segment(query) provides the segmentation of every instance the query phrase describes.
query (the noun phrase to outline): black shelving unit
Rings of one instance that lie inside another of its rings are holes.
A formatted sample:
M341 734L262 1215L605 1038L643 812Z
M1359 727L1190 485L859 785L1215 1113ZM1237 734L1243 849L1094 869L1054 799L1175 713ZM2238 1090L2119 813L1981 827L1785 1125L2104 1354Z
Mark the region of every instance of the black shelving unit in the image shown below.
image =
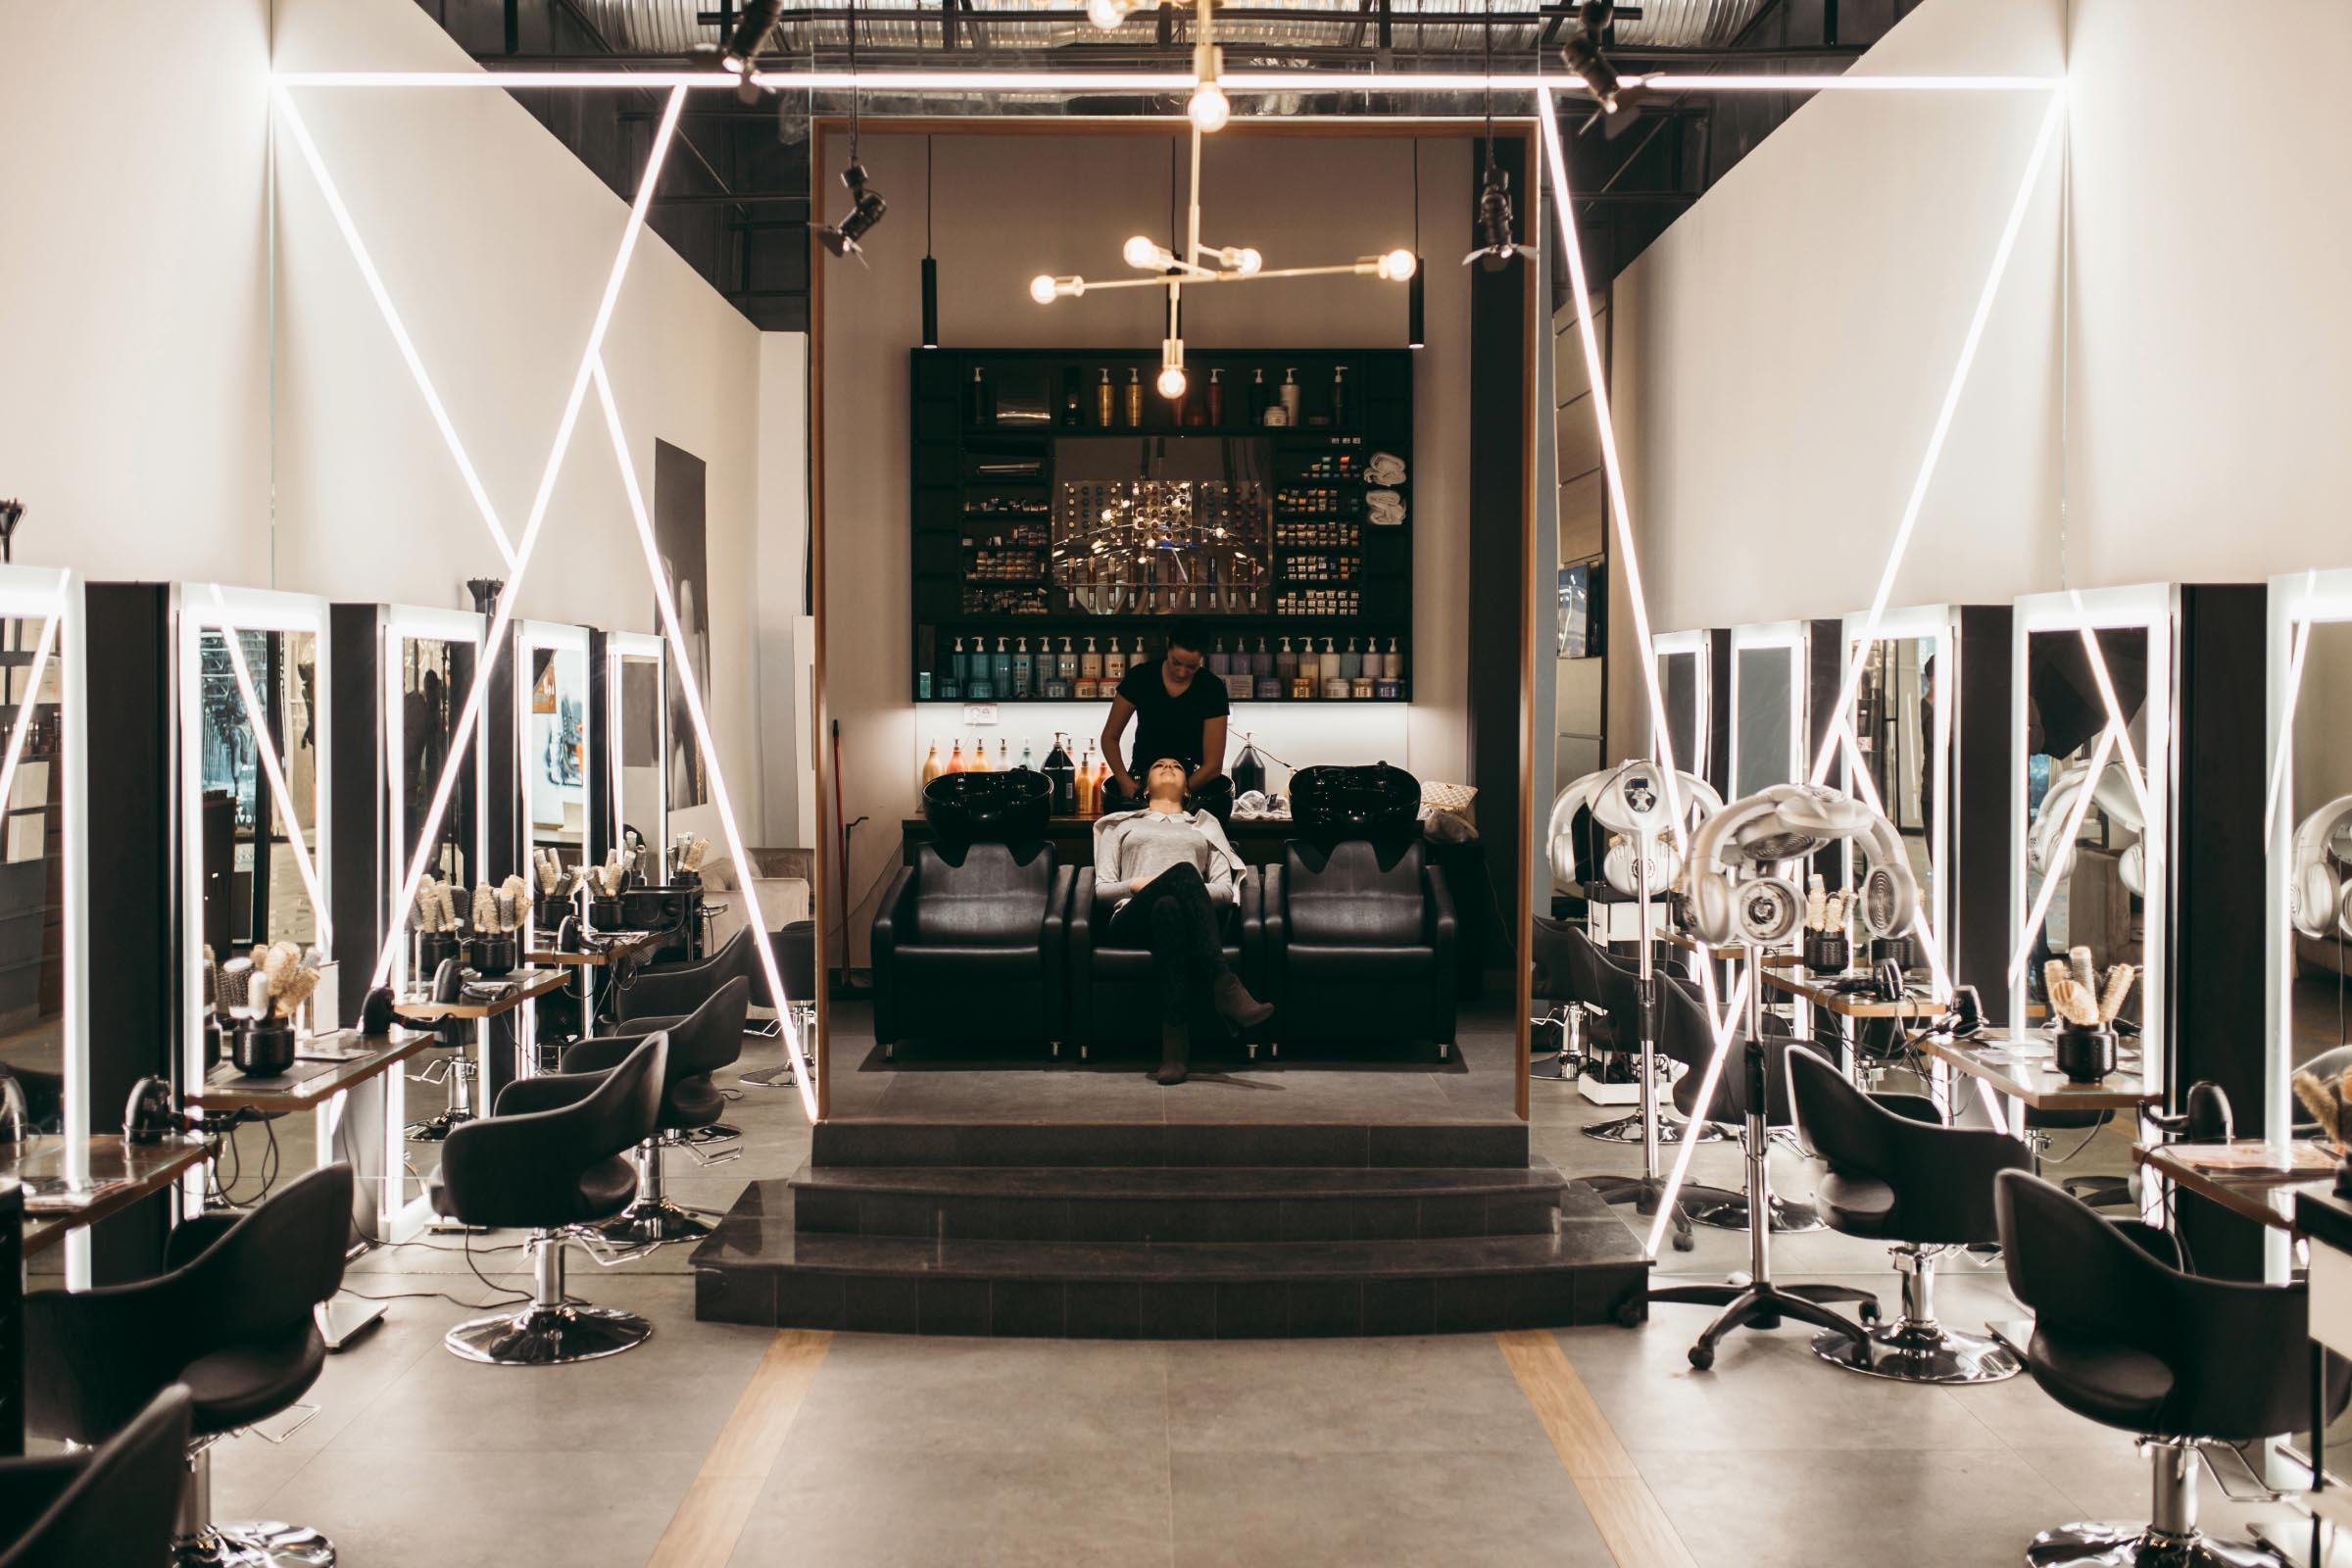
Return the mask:
M1197 616L1230 653L1249 655L1291 639L1294 648L1387 653L1393 641L1405 665L1391 702L1410 700L1413 547L1413 359L1407 350L1254 350L1189 353L1189 397L1174 403L1156 394L1157 351L910 350L910 542L914 701L1046 700L1062 640L1158 656L1158 624L1173 615ZM1151 588L1147 600L1101 613L1054 577L1055 497L1073 465L1099 476L1071 443L1216 437L1248 447L1227 452L1232 506L1247 510L1264 539L1255 579ZM952 678L956 639L1029 643L1032 676L1026 694L993 688L982 699ZM1256 374L1273 402L1287 370L1300 386L1300 424L1269 427L1256 419ZM1365 478L1375 452L1402 460L1404 478L1377 487ZM1374 521L1366 497L1375 489L1394 490L1402 504L1399 521ZM1141 389L1138 422L1125 419L1130 371ZM1073 679L1065 700L1099 702L1108 688L1081 697ZM1219 418L1210 419L1212 379L1221 390Z

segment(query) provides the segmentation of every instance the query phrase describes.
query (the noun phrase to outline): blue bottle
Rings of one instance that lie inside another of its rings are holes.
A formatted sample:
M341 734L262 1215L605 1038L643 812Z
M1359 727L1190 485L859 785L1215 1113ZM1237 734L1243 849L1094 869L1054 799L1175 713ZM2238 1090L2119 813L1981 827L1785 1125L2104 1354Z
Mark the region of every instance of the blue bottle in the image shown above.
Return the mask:
M989 662L990 682L993 690L1001 695L1011 691L1011 657L1007 649L1007 639L1001 636L997 640L997 646Z

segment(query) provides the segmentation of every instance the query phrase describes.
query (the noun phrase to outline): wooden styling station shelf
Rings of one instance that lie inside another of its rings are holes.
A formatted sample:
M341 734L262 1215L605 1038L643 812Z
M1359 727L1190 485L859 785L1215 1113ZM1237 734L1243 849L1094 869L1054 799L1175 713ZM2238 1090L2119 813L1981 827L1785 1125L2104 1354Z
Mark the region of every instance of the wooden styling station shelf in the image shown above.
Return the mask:
M206 1145L200 1138L169 1137L155 1144L127 1144L119 1135L88 1139L89 1191L68 1195L59 1190L66 1171L66 1140L51 1134L28 1139L16 1153L0 1157L0 1176L24 1183L26 1208L22 1250L27 1257L58 1244L72 1229L95 1224L167 1188L206 1157Z
M470 984L511 984L512 990L493 1001L461 1001L451 1004L423 999L401 999L394 1002L394 1010L400 1017L418 1023L486 1019L503 1015L529 1002L563 989L569 981L568 970L559 967L517 969L509 975Z
M203 1083L185 1097L187 1105L212 1113L244 1110L272 1114L313 1109L343 1091L365 1083L439 1043L439 1035L428 1031L369 1037L347 1031L304 1045L313 1048L324 1042L355 1043L364 1048L356 1054L319 1059L298 1058L286 1074L257 1077L245 1075L225 1059L211 1069Z

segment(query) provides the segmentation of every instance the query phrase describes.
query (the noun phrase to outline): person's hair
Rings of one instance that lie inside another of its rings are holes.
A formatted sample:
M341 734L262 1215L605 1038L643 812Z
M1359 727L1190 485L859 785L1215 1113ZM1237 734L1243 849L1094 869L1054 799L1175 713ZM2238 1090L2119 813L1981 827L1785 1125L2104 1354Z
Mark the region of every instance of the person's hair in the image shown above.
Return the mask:
M1175 618L1166 623L1163 634L1163 657L1166 650L1178 647L1205 656L1208 650L1207 634L1202 623L1195 618Z

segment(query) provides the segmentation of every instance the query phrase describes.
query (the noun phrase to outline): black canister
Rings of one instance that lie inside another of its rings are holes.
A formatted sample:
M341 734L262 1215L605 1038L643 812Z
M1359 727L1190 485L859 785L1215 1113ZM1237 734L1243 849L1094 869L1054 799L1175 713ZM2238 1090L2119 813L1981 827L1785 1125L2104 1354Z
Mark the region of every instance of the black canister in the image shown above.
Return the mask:
M2112 1029L2087 1028L2067 1024L2055 1031L2055 1065L2070 1082L2082 1084L2097 1083L2114 1071L2117 1059L2118 1038Z
M294 1063L296 1052L296 1031L290 1019L272 1017L262 1019L238 1019L228 1041L230 1059L242 1074L252 1077L278 1077L288 1071Z
M1843 931L1822 930L1806 930L1803 939L1803 960L1809 972L1817 976L1841 974L1850 963L1850 941Z
M473 968L484 977L500 977L511 973L516 966L518 959L518 945L516 935L511 932L476 936L472 943Z

